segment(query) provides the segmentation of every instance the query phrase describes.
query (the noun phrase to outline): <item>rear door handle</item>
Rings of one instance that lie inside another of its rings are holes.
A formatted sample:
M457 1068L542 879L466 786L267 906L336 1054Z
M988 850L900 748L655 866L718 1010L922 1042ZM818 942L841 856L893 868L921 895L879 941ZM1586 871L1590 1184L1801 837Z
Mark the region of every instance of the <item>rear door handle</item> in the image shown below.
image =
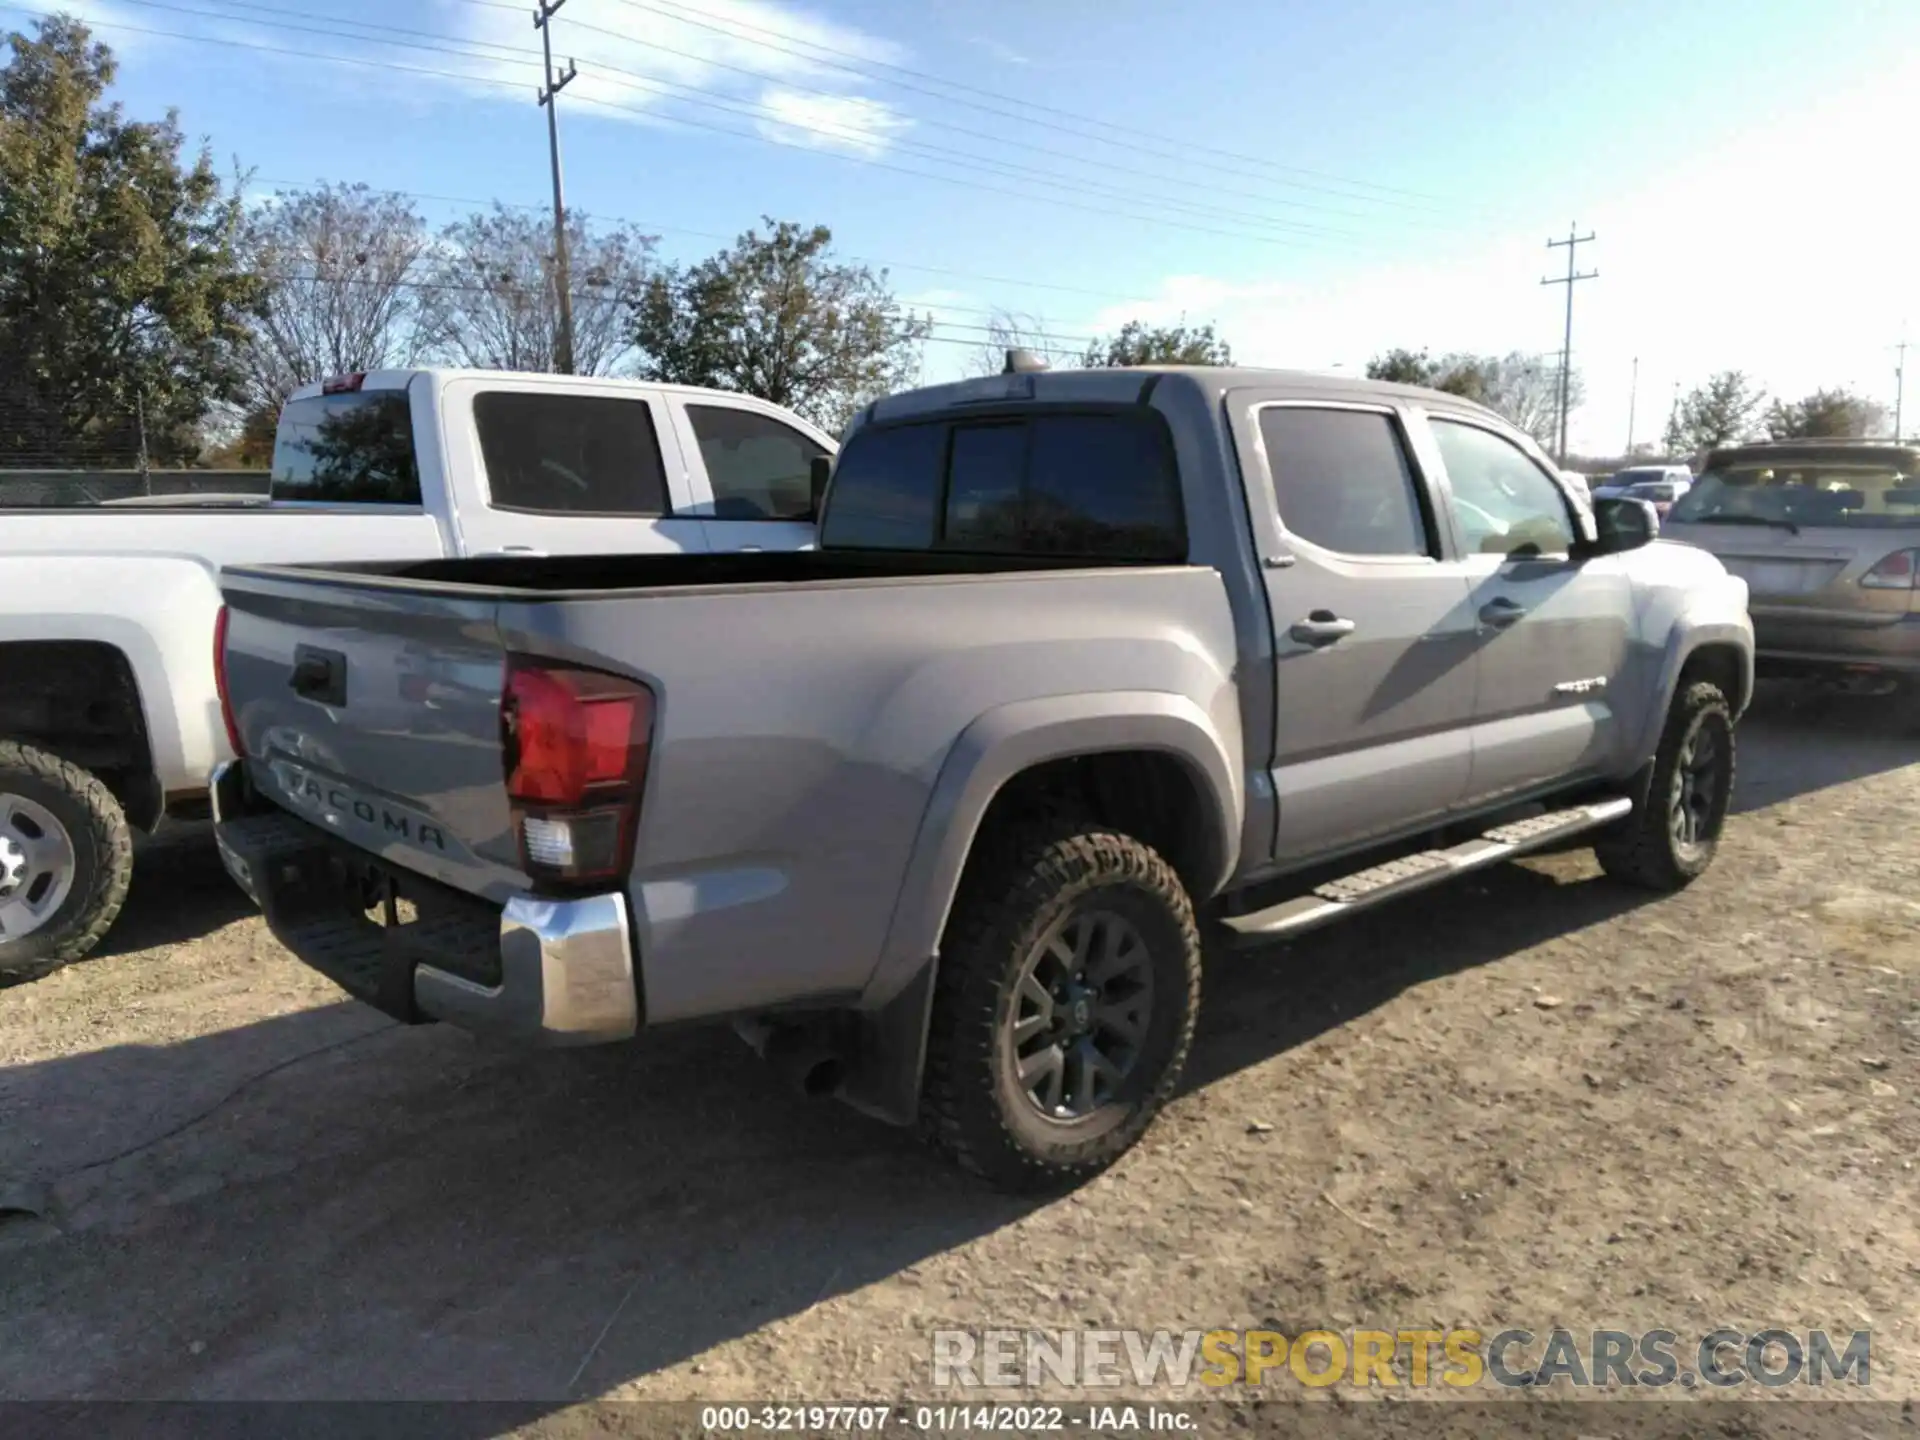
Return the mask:
M1335 616L1331 611L1317 609L1305 619L1294 623L1289 630L1289 637L1295 641L1318 648L1334 643L1355 631L1356 627L1352 620Z
M1478 613L1482 623L1495 628L1504 628L1514 623L1528 613L1527 608L1505 597L1498 597L1482 607Z

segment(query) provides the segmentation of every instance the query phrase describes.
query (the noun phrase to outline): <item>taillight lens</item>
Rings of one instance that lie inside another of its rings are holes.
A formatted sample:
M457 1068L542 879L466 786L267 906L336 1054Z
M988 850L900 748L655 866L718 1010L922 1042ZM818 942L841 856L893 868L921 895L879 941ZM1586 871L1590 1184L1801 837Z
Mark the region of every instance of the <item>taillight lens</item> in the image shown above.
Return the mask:
M1860 584L1867 588L1906 590L1920 589L1920 550L1908 549L1887 555L1862 577Z
M653 730L654 696L637 680L515 655L509 658L501 707L504 767L523 862L531 878L575 886L624 876L630 862Z
M227 640L230 611L224 604L217 613L214 631L213 656L216 687L220 711L231 750L237 759L246 755L233 705L227 670Z

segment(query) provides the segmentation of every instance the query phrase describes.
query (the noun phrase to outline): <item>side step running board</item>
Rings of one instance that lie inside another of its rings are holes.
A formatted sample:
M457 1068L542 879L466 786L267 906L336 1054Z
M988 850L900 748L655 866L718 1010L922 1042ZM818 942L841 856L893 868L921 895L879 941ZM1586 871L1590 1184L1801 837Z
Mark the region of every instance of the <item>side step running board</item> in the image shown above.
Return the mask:
M1312 892L1251 913L1224 918L1223 923L1243 941L1254 942L1289 936L1333 921L1373 905L1539 849L1573 835L1613 823L1631 812L1632 801L1621 797L1552 812L1499 827L1450 848L1421 852L1321 884Z

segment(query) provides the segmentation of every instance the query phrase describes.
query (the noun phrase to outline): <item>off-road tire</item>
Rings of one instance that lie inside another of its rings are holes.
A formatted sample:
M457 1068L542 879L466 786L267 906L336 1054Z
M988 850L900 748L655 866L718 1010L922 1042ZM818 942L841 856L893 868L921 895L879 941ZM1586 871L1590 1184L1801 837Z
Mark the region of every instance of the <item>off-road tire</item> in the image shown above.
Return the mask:
M122 909L131 882L133 863L131 830L120 804L98 777L35 746L0 740L0 793L18 793L45 807L63 824L73 842L75 871L70 892L58 911L44 924L17 940L0 940L0 987L36 979L86 955L103 939Z
M1026 1192L1067 1187L1108 1167L1138 1140L1179 1084L1198 1014L1202 952L1191 900L1173 868L1149 846L1095 821L1057 815L1012 824L982 841L963 878L940 950L920 1110L923 1134L958 1164L1001 1189ZM1153 990L1138 1058L1112 1100L1081 1119L1066 1123L1045 1117L1021 1088L1002 1035L1025 960L1055 924L1081 908L1121 914L1147 947Z
M1731 706L1723 692L1711 682L1699 681L1686 684L1671 706L1656 754L1647 770L1636 777L1635 794L1646 797L1626 819L1600 837L1593 848L1604 873L1618 881L1666 893L1684 888L1708 869L1715 856L1734 788L1737 756ZM1689 738L1703 727L1713 730L1724 757L1717 795L1710 806L1713 822L1707 839L1698 845L1683 846L1673 831L1671 806L1677 768Z

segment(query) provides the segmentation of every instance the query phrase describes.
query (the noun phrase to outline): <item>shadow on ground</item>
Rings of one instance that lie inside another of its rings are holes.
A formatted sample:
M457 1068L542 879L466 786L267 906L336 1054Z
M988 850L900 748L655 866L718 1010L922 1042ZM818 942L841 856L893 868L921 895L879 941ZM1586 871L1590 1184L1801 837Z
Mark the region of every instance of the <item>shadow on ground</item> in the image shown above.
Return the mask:
M0 1072L0 1185L32 1212L0 1227L0 1395L138 1398L460 1398L563 1403L658 1370L1007 1225L1037 1205L963 1183L912 1139L832 1105L789 1097L731 1034L687 1030L626 1048L532 1055L495 1050L441 1027L408 1030L345 1002L164 1047L119 1047ZM1417 984L1613 916L1643 898L1600 881L1566 883L1510 866L1408 909L1384 912L1276 950L1216 958L1188 1087L1194 1090L1305 1042ZM493 1433L498 1419L476 1409L474 1433Z
M136 844L134 876L125 905L117 922L93 955L102 958L197 940L229 923L255 913L255 908L226 873L215 848L211 823L173 824Z
M1733 809L1742 814L1803 795L1898 769L1920 760L1920 702L1905 696L1876 697L1827 694L1805 684L1763 681L1739 729L1739 774Z

